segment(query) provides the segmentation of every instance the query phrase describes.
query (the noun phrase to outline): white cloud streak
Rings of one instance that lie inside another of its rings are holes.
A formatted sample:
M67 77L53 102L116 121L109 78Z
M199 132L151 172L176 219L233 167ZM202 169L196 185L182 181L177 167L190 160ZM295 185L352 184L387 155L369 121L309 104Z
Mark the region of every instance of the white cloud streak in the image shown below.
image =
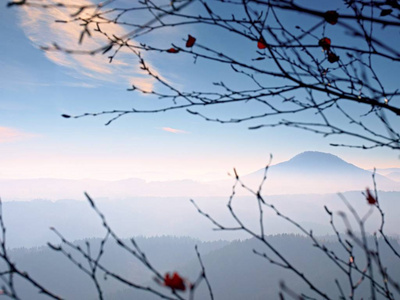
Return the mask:
M20 10L20 24L26 35L36 46L40 46L47 45L54 42L63 47L69 49L95 49L105 45L107 41L103 35L97 34L92 31L92 37L86 36L82 45L77 45L82 28L78 23L58 23L54 20L69 20L76 9L57 7L44 10L32 7L27 7ZM109 63L107 55L71 55L60 52L46 52L45 54L48 59L54 63L69 69L80 75L81 79L90 78L96 80L118 84L123 84L129 86L133 84L148 91L153 88L154 79L148 77L139 69L137 61L132 58L132 54L125 51L121 51L113 62ZM122 26L115 24L105 24L101 27L106 31L111 32L118 36L123 36L126 32ZM93 2L86 0L68 0L67 4L91 5ZM90 13L89 9L81 14Z

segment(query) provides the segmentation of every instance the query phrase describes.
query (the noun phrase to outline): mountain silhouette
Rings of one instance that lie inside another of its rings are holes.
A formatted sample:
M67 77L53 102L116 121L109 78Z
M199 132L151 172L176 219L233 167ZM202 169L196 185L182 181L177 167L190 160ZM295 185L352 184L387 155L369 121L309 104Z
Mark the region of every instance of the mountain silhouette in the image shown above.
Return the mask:
M332 154L314 151L308 151L299 154L287 161L271 166L268 171L264 191L267 193L277 194L312 193L327 193L348 191L355 190L365 190L366 187L373 187L372 172L365 170L345 161L337 156ZM376 174L375 179L379 189L383 190L394 191L400 190L400 184L381 175ZM263 177L264 169L262 169L243 177L243 181L248 181L252 186Z
M364 170L352 164L348 163L342 159L332 154L328 153L313 151L306 151L295 156L288 161L275 165L275 168L279 167L283 170L291 171L290 170L300 169L304 172L323 172L330 171L328 172L355 171L368 172L369 175L371 173Z

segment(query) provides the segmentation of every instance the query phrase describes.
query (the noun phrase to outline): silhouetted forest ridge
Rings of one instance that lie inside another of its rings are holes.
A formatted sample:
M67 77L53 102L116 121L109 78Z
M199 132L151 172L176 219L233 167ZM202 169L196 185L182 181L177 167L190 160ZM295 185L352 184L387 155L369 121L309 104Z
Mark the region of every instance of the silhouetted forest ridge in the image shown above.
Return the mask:
M253 248L263 253L266 249L256 240L203 242L187 237L164 237L137 238L138 243L155 267L163 273L176 271L189 280L194 280L200 272L200 266L195 256L194 245L198 245L216 299L226 300L253 299L277 299L279 290L279 282L284 280L287 285L298 292L309 292L308 288L291 272L271 264L265 259L253 253ZM53 251L47 247L14 249L10 253L19 267L26 270L45 286L67 299L97 299L95 288L89 278L61 254ZM334 299L339 299L339 293L334 281L336 277L346 287L345 279L335 265L319 250L314 247L309 240L300 235L283 234L266 237L272 244L319 287ZM117 273L139 283L149 284L159 289L165 289L154 282L151 274L125 251L115 244L111 244L106 247L103 263ZM132 290L110 278L106 279L99 277L105 292L105 299L146 299L159 299L142 291ZM400 278L400 261L396 260L384 243L380 241L382 260L393 278ZM330 249L347 260L346 254L333 235L318 238ZM18 283L17 287L22 299L47 299L40 295L31 287ZM367 298L369 291L369 284L361 284L356 291L356 299ZM208 299L206 288L203 284L196 292L196 299ZM365 264L359 251L355 251L355 260L361 265ZM88 240L95 252L99 244L99 239ZM397 240L392 240L393 244L398 252L400 248ZM85 241L81 240L75 242L84 246ZM270 252L265 252L275 258ZM372 237L368 242L373 243Z

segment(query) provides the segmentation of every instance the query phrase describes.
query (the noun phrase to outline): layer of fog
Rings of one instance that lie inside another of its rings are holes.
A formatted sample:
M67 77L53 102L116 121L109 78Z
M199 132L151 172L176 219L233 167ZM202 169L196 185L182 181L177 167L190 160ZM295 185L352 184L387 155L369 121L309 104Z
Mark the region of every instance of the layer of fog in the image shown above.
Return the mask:
M188 198L176 198L137 197L121 199L95 199L98 206L105 215L109 224L121 237L170 235L175 236L188 236L206 241L222 239L229 240L240 238L249 238L248 234L236 231L217 231L215 226L205 217L200 214ZM49 228L53 226L70 240L94 237L102 237L105 233L101 220L87 202L70 200L51 201L45 200L37 200L22 202L3 202L3 213L5 224L7 228L7 242L9 247L27 247L44 245L48 241L57 242L58 238ZM341 198L338 194L305 194L301 195L288 195L268 196L264 197L266 202L274 205L281 213L298 222L308 231L312 230L316 235L333 234L332 229L329 224L329 216L324 209L325 204L334 214L334 219L339 229L344 230L344 222L338 212L344 211L350 220L354 219ZM199 197L194 199L197 205L225 227L234 227L238 225L232 217L227 207L229 197ZM259 213L256 196L238 196L233 199L232 206L238 217L250 228L259 234ZM379 192L379 200L382 208L385 212L385 230L388 234L395 235L399 234L400 223L396 213L400 210L399 192ZM367 229L371 232L377 231L381 223L381 216L376 208L369 205L361 192L347 192L343 195L354 208L361 217L371 210L372 213L367 222ZM299 229L275 213L274 209L264 206L264 220L265 234L290 233L300 233ZM356 224L352 224L354 231L358 230Z

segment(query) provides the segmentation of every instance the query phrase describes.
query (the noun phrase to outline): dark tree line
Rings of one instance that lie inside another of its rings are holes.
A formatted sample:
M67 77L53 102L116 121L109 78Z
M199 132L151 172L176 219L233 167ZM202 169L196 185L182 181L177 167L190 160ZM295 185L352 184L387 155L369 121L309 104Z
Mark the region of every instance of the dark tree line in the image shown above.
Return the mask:
M84 45L87 39L102 37L107 41L99 48L82 50L70 49L58 44L40 45L44 51L58 51L73 55L102 55L111 63L119 58L121 51L128 51L137 58L143 71L157 82L152 91L134 85L127 90L152 95L158 107L146 109L122 108L109 111L87 112L77 115L62 115L66 118L109 115L108 124L126 115L181 110L213 122L226 123L250 122L252 128L287 126L302 129L326 136L353 137L354 143L336 143L331 145L367 149L382 147L400 150L398 124L400 92L396 84L387 79L387 72L394 74L399 69L400 53L399 49L400 3L394 0L376 1L350 0L323 4L336 7L320 9L312 1L274 0L212 0L135 1L131 7L125 7L115 0L83 5L66 1L36 1L23 0L10 2L7 6L31 9L73 9L68 19L55 21L67 26L74 22L82 26L82 31L76 42ZM392 278L382 262L378 240L382 239L396 257L400 259L400 255L384 232L384 214L379 204L377 189L365 191L366 205L371 205L367 215L360 215L344 197L344 203L350 215L343 213L338 216L347 229L343 234L337 228L336 216L326 207L326 212L333 230L346 255L340 255L329 249L309 231L267 202L262 195L263 184L267 177L267 167L263 181L257 190L249 189L235 172L235 182L227 207L236 225L232 227L221 224L193 202L199 213L211 221L219 231L243 231L262 242L267 251L253 253L295 274L309 287L309 294L300 294L285 283L281 284L280 299L332 299L316 285L286 257L268 241L264 224L264 210L270 209L297 228L340 269L347 284L335 281L341 299L357 299L357 290L362 283L369 286L371 299L397 299L400 294L400 286L397 278ZM92 253L88 243L86 250L67 240L53 228L60 238L60 245L48 245L54 250L62 253L91 278L101 300L103 295L98 276L109 276L132 288L142 289L165 299L193 299L198 285L204 282L209 290L209 296L213 300L212 283L207 279L206 270L198 251L199 275L195 282L188 282L181 273L160 274L133 238L128 245L118 237L90 197L86 195L91 207L99 215L106 232L99 251ZM191 56L197 64L206 61L219 66L229 66L227 77L244 78L250 82L246 88L232 86L227 78L210 84L209 88L186 91L157 73L145 59L146 53L154 53L166 58L170 56ZM129 281L103 266L101 262L104 246L111 238L137 259L154 274L154 279L165 289L161 291ZM18 276L28 281L45 294L56 299L60 298L15 266L8 256L5 240L5 225L0 222L3 231L0 254L6 268L0 273L3 293L13 298L19 298L14 286L14 278ZM236 215L233 204L236 188L241 186L249 190L254 196L258 211L259 227L253 230ZM244 45L241 49L228 45L223 52L218 45L190 34L191 29L197 26L228 35L230 41ZM151 43L151 35L171 27L178 28L184 41L176 40L162 48ZM257 110L239 117L213 116L215 106L256 105ZM381 214L381 226L371 242L365 229L365 224L374 209ZM107 24L117 24L127 29L121 36L108 30ZM362 249L363 258L353 256L355 249ZM80 263L75 256L79 256L87 261L87 266ZM358 228L352 228L350 219L356 222Z

